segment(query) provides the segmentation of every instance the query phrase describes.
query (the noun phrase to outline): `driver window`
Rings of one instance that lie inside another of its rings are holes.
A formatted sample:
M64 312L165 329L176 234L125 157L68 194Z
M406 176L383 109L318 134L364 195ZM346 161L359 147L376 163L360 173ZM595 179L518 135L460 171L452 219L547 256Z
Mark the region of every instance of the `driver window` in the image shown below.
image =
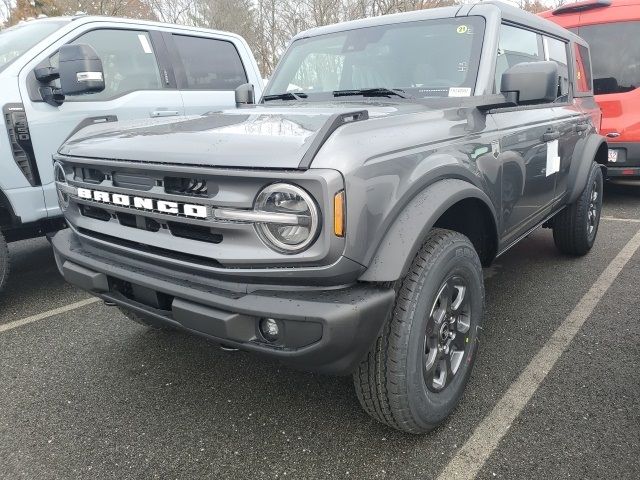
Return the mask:
M96 101L112 99L130 92L141 90L154 90L162 88L161 78L158 65L151 44L149 36L146 32L126 30L117 30L101 29L87 32L70 43L77 44L87 44L93 47L102 61L104 71L105 87L104 91L87 96L87 100ZM58 65L58 53L49 59L53 67ZM81 100L78 96L74 101Z
M540 36L534 32L507 25L502 25L501 29L497 56L495 76L495 86L496 92L500 92L502 74L509 68L519 63L530 62L543 61L544 57L542 49L542 42Z

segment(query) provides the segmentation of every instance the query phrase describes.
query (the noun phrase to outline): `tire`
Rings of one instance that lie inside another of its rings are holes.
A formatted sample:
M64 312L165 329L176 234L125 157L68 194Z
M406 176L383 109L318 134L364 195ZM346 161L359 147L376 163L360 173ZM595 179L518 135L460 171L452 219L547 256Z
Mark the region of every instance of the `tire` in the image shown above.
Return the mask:
M150 328L156 330L161 331L165 331L169 332L175 330L175 328L156 320L152 318L148 318L140 315L130 310L126 309L122 307L117 308L129 319L139 324Z
M478 346L478 338L484 312L484 290L482 269L479 257L468 238L456 232L434 228L414 259L408 274L396 286L396 302L393 310L368 354L353 374L356 393L364 410L375 419L393 428L410 433L419 434L428 432L443 422L459 403L473 367ZM449 368L443 380L441 367L446 364ZM443 340L446 334L454 334L456 338ZM451 312L450 317L442 313Z
M0 292L2 292L7 282L9 276L10 270L10 263L8 247L4 237L0 231Z
M595 241L597 235L601 214L603 191L603 175L600 166L593 161L586 186L576 201L555 216L553 220L553 236L556 247L563 253L576 256L582 256L590 251Z

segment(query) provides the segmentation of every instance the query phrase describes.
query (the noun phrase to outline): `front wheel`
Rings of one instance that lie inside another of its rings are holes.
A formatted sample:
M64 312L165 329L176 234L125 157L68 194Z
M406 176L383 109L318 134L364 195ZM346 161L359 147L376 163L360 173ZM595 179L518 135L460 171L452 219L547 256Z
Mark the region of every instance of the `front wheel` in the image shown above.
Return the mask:
M594 162L591 167L587 183L577 200L553 218L553 235L555 244L561 252L572 255L581 256L589 252L593 246L598 230L601 214L603 195L603 175L600 166Z
M2 292L7 282L8 277L10 268L8 247L3 235L0 231L0 292Z
M434 229L414 259L409 272L398 285L395 307L367 356L353 375L356 392L364 410L377 420L394 428L411 433L425 433L439 425L455 408L460 400L471 373L478 345L478 336L484 312L484 290L481 263L473 246L467 237L456 232L440 229Z

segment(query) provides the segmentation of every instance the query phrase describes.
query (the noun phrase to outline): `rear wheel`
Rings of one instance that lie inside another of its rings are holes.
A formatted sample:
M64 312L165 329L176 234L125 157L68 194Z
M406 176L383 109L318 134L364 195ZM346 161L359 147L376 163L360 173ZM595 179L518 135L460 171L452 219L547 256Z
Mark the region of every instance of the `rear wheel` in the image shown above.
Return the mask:
M8 247L3 235L0 231L0 292L2 292L6 284L9 275L10 267Z
M561 252L572 255L581 256L589 252L593 245L597 235L601 214L603 191L603 175L600 166L594 162L591 167L587 183L583 191L575 202L567 207L553 218L553 231L554 241L557 247Z
M408 273L398 286L394 310L367 356L353 375L356 392L363 408L375 419L394 428L411 433L425 433L439 425L457 406L470 376L475 359L484 307L484 290L481 264L477 254L468 238L459 233L441 229L434 229L416 256Z

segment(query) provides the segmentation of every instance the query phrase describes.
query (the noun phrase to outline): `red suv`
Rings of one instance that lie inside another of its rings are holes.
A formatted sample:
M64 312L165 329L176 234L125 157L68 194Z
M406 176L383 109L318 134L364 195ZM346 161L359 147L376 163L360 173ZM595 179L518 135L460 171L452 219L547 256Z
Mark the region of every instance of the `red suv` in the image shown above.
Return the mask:
M589 43L593 65L593 77L594 93L603 113L600 129L601 133L606 136L610 147L609 152L608 174L609 178L632 177L640 178L640 0L590 0L590 1L568 4L551 11L542 12L540 15L576 33Z

